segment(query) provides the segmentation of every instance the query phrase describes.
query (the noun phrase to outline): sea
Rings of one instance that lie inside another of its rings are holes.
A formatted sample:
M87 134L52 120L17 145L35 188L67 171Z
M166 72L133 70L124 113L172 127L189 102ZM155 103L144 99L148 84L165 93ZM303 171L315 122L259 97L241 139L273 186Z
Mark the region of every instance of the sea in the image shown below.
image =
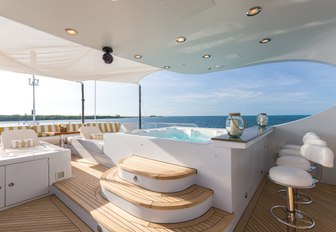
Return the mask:
M143 128L147 128L158 127L166 125L171 125L194 126L208 128L225 128L225 124L228 116L166 116L164 117L146 117L142 118ZM308 115L268 115L268 124L269 126L282 124L301 119L310 116ZM251 115L249 116L242 116L246 128L248 127L257 126L257 119L256 121L257 116ZM138 118L124 118L120 119L114 119L111 121L126 122L138 122Z
M153 128L158 127L179 125L180 126L194 126L206 128L225 128L227 116L161 116L157 117L143 117L142 122L143 128ZM268 124L269 126L282 124L301 119L310 116L308 115L268 115ZM122 123L125 122L137 122L139 121L138 117L133 117L131 118L124 118L102 119L97 120L97 122L102 121L102 122L113 121ZM42 121L38 121L39 124L58 124L77 123L81 122L78 120L62 120L58 121L52 120L46 120ZM257 126L256 115L250 115L248 116L242 116L245 123L245 127ZM10 122L0 122L0 126L9 125L25 125L31 122ZM93 122L93 120L86 120L86 122Z

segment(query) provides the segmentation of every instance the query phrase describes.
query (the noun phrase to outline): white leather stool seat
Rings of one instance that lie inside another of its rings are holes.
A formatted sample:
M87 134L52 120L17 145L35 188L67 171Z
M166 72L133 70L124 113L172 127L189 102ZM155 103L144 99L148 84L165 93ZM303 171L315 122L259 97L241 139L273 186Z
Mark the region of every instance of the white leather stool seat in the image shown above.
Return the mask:
M276 165L281 166L287 166L301 169L307 171L309 171L311 167L311 165L309 161L302 157L292 156L282 156L278 158L276 162Z
M312 176L307 172L303 170L296 168L284 166L275 166L270 169L269 174L270 179L275 182L281 185L286 186L296 187L300 188L300 187L304 188L312 186L313 182Z
M293 149L282 149L281 151L280 149L279 156L279 157L286 156L291 156L302 157L300 150L299 148L299 150Z

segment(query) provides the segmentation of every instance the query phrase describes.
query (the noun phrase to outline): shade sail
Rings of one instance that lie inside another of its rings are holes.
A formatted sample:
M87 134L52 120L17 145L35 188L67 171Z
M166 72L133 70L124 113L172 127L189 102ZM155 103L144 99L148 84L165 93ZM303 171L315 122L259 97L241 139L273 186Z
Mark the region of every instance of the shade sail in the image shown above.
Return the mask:
M125 59L113 54L114 60L112 64L105 64L102 59L103 52L98 50L83 46L75 43L35 29L0 16L0 69L22 73L32 74L57 78L73 81L95 80L128 83L137 83L146 76L161 69L154 67L148 65Z

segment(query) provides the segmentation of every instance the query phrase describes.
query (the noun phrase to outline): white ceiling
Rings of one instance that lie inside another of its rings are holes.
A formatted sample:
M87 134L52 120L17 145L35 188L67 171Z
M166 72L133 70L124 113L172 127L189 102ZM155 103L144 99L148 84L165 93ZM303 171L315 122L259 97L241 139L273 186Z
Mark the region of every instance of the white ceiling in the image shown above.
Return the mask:
M116 56L134 60L134 54L141 54L143 58L136 61L156 67L161 68L167 65L171 67L171 71L182 73L204 73L281 60L312 60L336 65L336 49L334 45L336 41L336 0L258 0L254 1L238 0L89 0L0 0L0 15L37 29L96 50L102 54L101 50L102 46L112 46ZM253 17L246 16L246 11L253 6L262 6L262 12ZM78 30L78 35L73 37L65 34L64 29L69 27ZM271 43L263 45L259 44L259 40L266 37L272 38ZM175 41L178 36L184 36L188 39L184 44L179 44ZM201 57L205 54L211 54L211 58L207 59Z

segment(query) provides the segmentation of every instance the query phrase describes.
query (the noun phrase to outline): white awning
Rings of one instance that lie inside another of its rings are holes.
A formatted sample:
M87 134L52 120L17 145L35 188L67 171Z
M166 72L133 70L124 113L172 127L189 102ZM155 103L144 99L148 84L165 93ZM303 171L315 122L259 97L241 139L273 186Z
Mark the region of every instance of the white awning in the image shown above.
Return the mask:
M0 69L16 72L58 78L73 81L95 80L128 83L137 83L146 76L161 69L119 57L113 53L114 60L112 64L105 64L102 58L103 52L87 47L72 42L46 33L16 22L0 16Z

